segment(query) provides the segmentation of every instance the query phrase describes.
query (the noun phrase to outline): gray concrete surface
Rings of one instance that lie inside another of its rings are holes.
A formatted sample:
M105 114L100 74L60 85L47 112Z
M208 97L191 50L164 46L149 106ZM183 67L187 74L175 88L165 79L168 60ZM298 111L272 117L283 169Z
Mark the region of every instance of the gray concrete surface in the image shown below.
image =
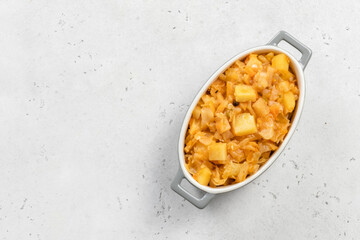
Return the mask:
M2 0L0 7L0 239L78 240L83 239L290 239L360 239L360 233L360 77L360 1L187 1L119 1L94 1L81 0L48 1L44 0L12 1ZM257 180L240 190L218 196L203 210L197 209L170 190L169 185L178 168L176 144L183 117L196 92L212 73L233 55L248 48L266 43L280 30L286 30L312 49L313 56L306 70L307 91L304 111L299 126L286 150L271 168Z

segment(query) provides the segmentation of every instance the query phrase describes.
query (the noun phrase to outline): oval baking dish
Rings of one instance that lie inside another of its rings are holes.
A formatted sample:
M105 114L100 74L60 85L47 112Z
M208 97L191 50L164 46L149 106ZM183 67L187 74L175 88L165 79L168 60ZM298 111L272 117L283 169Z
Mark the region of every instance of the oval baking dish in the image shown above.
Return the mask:
M180 195L199 208L204 208L216 194L228 192L237 189L246 185L261 175L264 171L268 169L271 165L279 156L291 138L299 121L303 107L305 94L305 83L303 70L304 70L311 57L311 50L293 37L285 31L280 31L268 44L250 49L240 53L235 56L228 61L213 74L200 90L193 101L187 112L182 125L178 145L178 150L180 167L176 176L171 185L171 188ZM251 53L258 54L270 52L282 53L288 56L290 60L290 66L296 76L299 92L299 96L293 116L291 120L291 125L287 134L284 140L276 151L272 154L267 162L254 174L245 179L244 181L231 185L213 188L211 187L202 185L195 180L187 170L185 166L184 149L184 144L185 136L192 113L199 100L209 87L218 77L222 73L237 60L242 60ZM277 46L281 41L285 41L298 50L302 55L300 59L298 60L285 50ZM198 198L191 193L180 184L184 178L195 187L202 191L202 197Z

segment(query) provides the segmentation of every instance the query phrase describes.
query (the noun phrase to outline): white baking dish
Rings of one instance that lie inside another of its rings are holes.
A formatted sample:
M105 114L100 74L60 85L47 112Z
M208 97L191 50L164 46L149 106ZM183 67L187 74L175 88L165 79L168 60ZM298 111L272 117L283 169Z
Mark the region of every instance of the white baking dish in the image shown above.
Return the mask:
M186 199L199 208L204 208L215 195L218 194L228 192L237 189L246 185L261 175L264 171L268 169L279 156L291 138L299 121L303 107L305 94L305 83L303 70L304 70L311 57L311 50L294 38L291 35L284 31L280 31L268 44L250 49L240 53L235 56L228 61L213 74L200 90L193 101L187 112L183 122L179 138L178 149L180 168L176 176L171 185L171 188ZM228 186L213 188L199 184L185 168L184 149L184 142L185 136L192 113L198 101L212 83L218 76L238 59L242 60L245 57L251 53L259 53L270 52L283 53L289 57L291 62L290 65L294 71L298 82L299 93L299 97L293 117L291 126L287 135L277 151L273 153L268 161L253 175L249 177L242 182ZM281 41L285 41L300 51L302 55L299 61L286 51L278 47L278 45ZM202 197L198 198L193 195L182 186L181 187L181 182L184 178L197 188L202 190L204 193Z

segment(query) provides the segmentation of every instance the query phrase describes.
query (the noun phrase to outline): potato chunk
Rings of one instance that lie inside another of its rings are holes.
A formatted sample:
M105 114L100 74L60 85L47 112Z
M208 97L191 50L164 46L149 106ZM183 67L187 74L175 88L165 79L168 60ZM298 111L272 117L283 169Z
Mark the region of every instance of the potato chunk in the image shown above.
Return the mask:
M281 72L287 72L289 68L289 63L290 61L288 57L284 54L279 54L272 58L272 67L276 69Z
M252 106L254 110L257 115L263 117L261 116L266 116L270 111L268 106L266 102L263 98L259 98Z
M256 101L257 95L257 93L255 89L254 90L252 86L241 84L235 86L235 93L234 93L236 101L239 102Z
M293 93L289 91L290 92L285 93L283 97L283 101L285 113L292 112L294 110L295 106L295 97Z
M281 75L282 79L287 80L293 80L294 78L294 74L293 74L289 71L285 71L281 72Z
M257 129L255 121L254 116L249 113L243 113L236 116L235 117L232 122L232 129L235 136L241 136L250 134L258 132L257 131Z
M213 143L213 144L209 146L209 160L212 161L225 161L227 157L227 144L225 143Z
M211 170L207 167L203 167L194 175L194 179L202 185L207 186L209 184L211 176Z

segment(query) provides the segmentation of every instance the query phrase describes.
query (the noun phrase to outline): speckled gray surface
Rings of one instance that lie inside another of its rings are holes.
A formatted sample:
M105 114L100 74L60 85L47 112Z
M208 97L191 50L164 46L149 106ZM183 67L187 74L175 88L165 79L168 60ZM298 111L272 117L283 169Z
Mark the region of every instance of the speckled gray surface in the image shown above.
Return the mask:
M360 48L358 42L360 35L360 1L226 1L49 1L42 0L22 1L4 1L0 1L0 147L1 151L0 184L0 239L89 239L360 239L360 217L360 123ZM313 56L306 70L307 91L304 111L299 125L286 150L271 168L257 180L242 189L216 197L203 211L197 209L170 190L169 185L178 168L177 151L177 139L182 120L189 104L199 88L214 71L233 55L248 48L266 43L278 30L286 30L312 49Z

